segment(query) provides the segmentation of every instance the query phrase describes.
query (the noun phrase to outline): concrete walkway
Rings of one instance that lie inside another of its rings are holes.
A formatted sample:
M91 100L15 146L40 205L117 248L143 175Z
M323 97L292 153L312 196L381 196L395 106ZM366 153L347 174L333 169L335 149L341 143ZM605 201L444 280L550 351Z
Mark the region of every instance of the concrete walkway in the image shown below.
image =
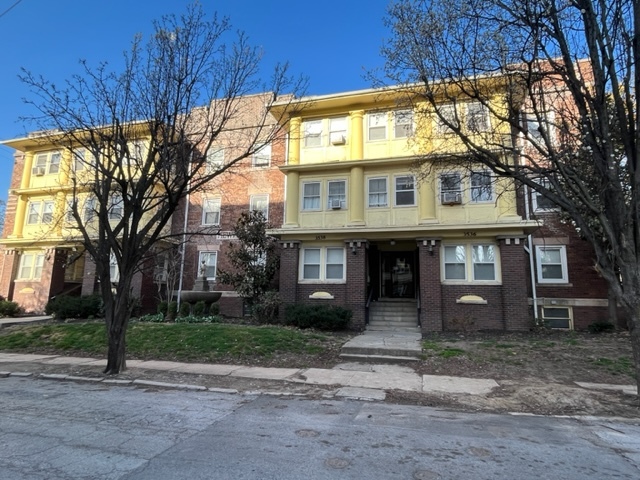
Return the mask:
M414 361L419 360L422 353L421 338L421 333L414 333L391 331L367 331L354 337L346 343L342 348L340 357L357 361L374 361L379 360L388 363L395 361L399 362Z
M33 324L37 324L46 323L52 320L52 317L47 315L40 316L18 317L12 317L0 318L0 328L16 325Z

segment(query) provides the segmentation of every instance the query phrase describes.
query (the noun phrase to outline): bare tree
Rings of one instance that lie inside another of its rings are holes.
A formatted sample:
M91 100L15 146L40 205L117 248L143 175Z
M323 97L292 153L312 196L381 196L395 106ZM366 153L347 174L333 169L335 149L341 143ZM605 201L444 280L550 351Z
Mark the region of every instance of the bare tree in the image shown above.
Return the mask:
M234 34L227 19L207 19L198 5L189 7L182 16L166 16L154 23L154 32L145 45L139 36L124 57L122 72L110 72L106 63L93 67L82 61L82 74L73 76L62 89L38 76L25 71L21 79L31 88L33 98L27 101L40 113L34 119L48 141L54 140L73 155L72 167L68 169L68 218L74 218L67 233L81 243L94 262L103 300L108 340L108 355L105 373L116 374L125 368L126 331L132 308L132 280L163 241L171 238L171 217L190 193L204 189L212 180L261 148L277 136L281 127L277 121L268 121L270 105L285 91L295 93L303 82L292 83L285 66L277 66L266 84L260 78L261 50L250 46L244 33ZM244 96L266 91L259 103L253 102L252 127L230 137L228 131L238 129L246 116ZM207 162L222 141L235 143L226 149L224 163Z
M514 179L559 207L595 250L596 266L628 317L637 378L640 383L640 168L640 131L638 123L638 99L640 48L639 1L634 0L408 0L396 2L389 7L387 21L393 35L382 49L386 59L386 76L394 83L406 85L414 100L446 127L465 148L460 155L451 155L450 160L484 165L498 175ZM473 100L489 112L494 127L484 133L469 127L470 116L442 104L459 105ZM500 90L505 101L495 101ZM434 159L424 157L423 166Z

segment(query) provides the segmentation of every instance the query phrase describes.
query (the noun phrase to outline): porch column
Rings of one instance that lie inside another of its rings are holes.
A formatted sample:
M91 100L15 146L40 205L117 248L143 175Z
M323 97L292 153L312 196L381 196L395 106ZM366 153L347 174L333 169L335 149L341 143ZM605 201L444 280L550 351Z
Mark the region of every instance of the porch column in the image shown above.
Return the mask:
M364 216L364 198L365 194L364 189L364 171L363 167L357 166L351 168L350 172L349 189L349 226L360 225L365 225Z
M524 237L498 237L500 249L502 281L503 323L506 331L529 330L533 324L532 313L528 304L527 277L527 258L524 248Z
M291 171L286 173L286 188L285 211L285 226L297 227L299 220L298 214L299 212L299 172Z
M346 307L352 311L352 316L350 328L354 330L361 331L365 329L365 308L367 299L366 294L366 249L367 241L362 239L356 239L345 241L346 247Z
M279 311L280 320L284 322L285 314L285 309L287 305L291 305L297 303L298 270L299 266L299 241L284 241L279 243L281 248L280 255L279 284L279 290L281 302L281 307Z
M420 297L420 322L422 335L424 336L431 332L439 332L443 331L442 305L442 291L440 265L440 252L441 244L440 239L434 238L418 239L419 283L418 290Z

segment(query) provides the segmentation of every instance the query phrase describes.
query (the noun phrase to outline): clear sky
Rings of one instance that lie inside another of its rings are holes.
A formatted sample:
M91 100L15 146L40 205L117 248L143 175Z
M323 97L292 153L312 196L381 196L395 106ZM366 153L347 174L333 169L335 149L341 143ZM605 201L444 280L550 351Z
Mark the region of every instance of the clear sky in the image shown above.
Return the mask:
M0 0L0 140L19 137L34 128L18 119L31 113L22 100L30 94L17 78L22 67L60 84L79 70L78 59L86 59L91 65L106 60L115 65L122 59L122 52L128 49L136 32L146 34L152 30L152 20L168 13L181 13L192 0ZM265 53L265 69L278 62L289 62L293 73L306 75L309 79L308 94L314 95L369 88L371 84L363 77L366 71L381 66L380 49L384 38L388 36L383 20L389 0L200 0L201 4L207 13L214 13L229 17L234 28L246 32L252 44L262 47ZM12 166L12 149L0 145L0 199L6 200Z

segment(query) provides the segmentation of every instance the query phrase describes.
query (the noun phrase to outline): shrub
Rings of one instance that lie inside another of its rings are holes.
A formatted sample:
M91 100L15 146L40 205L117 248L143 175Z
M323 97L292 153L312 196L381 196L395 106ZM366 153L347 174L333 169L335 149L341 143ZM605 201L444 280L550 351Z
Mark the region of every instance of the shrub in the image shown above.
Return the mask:
M255 321L259 323L275 323L278 317L278 312L281 301L278 291L267 291L261 295L258 302L252 306L251 314Z
M321 330L333 331L346 329L352 316L352 311L338 306L312 305L296 304L287 306L285 312L285 321L287 325L295 326L301 328L315 328Z
M591 323L588 327L589 332L596 333L611 332L615 330L615 325L607 321L598 321Z
M168 303L168 304L166 317L167 321L174 321L177 315L178 307L178 305L176 301L172 301Z
M209 315L214 316L219 315L220 307L218 303L214 303L210 305L209 311Z
M61 320L69 318L93 318L101 316L102 306L102 298L98 295L93 295L78 297L62 295L49 300L45 308L45 313L52 315Z
M163 315L163 317L167 315L168 307L168 302L166 301L162 301L158 304L157 309L157 313Z
M17 315L20 311L20 306L16 302L4 300L4 297L0 302L0 317L12 317Z
M157 313L155 314L149 314L141 316L137 318L137 321L141 322L145 322L160 323L164 322L164 314L162 313Z
M199 301L194 304L194 305L192 309L192 314L195 316L203 316L205 311L206 305L204 301Z
M191 313L191 306L190 304L186 302L182 302L180 305L179 312L179 316L181 317L185 317L190 315Z

